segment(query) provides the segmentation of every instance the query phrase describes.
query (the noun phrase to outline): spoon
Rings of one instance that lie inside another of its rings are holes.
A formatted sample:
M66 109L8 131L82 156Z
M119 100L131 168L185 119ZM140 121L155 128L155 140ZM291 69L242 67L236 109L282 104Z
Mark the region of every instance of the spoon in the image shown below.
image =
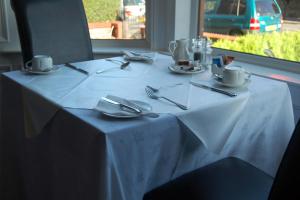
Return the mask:
M121 69L125 69L130 63L129 61L124 62L119 60L111 59L104 59L107 61L113 62L113 63L117 62L121 63L120 68ZM120 67L113 67L114 68L110 68L96 71L96 74L98 74L112 70L117 69Z
M104 60L112 62L115 62L113 63L117 62L121 63L120 68L123 69L127 67L130 63L129 61L124 61L126 62L114 59L110 59L108 58Z

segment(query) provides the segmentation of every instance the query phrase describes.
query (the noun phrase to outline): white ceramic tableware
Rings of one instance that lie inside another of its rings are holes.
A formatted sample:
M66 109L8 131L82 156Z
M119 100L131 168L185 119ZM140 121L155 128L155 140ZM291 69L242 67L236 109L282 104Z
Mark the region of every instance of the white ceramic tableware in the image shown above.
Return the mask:
M238 87L244 84L246 80L247 80L250 78L251 74L243 69L242 67L238 66L226 66L223 71L222 78L222 82L225 84L233 86Z
M25 63L25 69L32 71L48 71L52 70L53 66L53 61L51 57L46 55L35 55L31 60Z
M180 62L186 62L190 60L190 55L188 47L189 45L189 39L178 39L180 40L171 41L169 44L169 51L171 54L176 64L178 64Z
M198 68L200 67L191 67L181 66L173 64L168 67L170 71L171 71L178 74L194 74L201 73L207 70L206 69L205 67Z

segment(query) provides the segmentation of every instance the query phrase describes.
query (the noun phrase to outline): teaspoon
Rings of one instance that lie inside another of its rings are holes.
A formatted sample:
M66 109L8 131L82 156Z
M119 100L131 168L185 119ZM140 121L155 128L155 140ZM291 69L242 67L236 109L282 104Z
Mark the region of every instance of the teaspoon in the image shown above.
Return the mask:
M123 69L127 67L130 63L129 61L124 61L126 62L114 59L108 59L110 58L104 60L107 60L105 61L117 62L121 63L120 68Z

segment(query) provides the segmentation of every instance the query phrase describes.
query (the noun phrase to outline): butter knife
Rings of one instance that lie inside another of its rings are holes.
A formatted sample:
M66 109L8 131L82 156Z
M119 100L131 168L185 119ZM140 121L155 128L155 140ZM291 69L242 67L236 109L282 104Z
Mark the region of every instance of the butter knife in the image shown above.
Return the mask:
M80 72L84 74L89 75L89 72L82 69L70 63L65 63L65 67L66 66Z
M103 97L101 98L102 100L115 105L119 105L121 109L122 108L125 108L130 110L134 112L134 113L138 113L139 114L143 112L139 109L132 106L121 103L113 100L106 97Z
M212 91L224 94L228 96L233 97L237 96L237 94L236 93L227 91L217 88L203 84L200 83L190 82L192 85L206 89L208 89Z

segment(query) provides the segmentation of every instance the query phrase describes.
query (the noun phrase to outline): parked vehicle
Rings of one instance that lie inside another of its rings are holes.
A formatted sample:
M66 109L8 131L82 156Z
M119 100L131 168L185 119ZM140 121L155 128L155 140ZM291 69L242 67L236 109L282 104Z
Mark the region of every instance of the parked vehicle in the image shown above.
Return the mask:
M205 17L205 32L218 33L222 34L235 35L239 35L251 32L263 32L280 31L282 26L282 15L281 10L276 0L206 0Z
M137 17L144 16L145 14L145 0L123 0L124 10L125 14L125 18L130 17Z

